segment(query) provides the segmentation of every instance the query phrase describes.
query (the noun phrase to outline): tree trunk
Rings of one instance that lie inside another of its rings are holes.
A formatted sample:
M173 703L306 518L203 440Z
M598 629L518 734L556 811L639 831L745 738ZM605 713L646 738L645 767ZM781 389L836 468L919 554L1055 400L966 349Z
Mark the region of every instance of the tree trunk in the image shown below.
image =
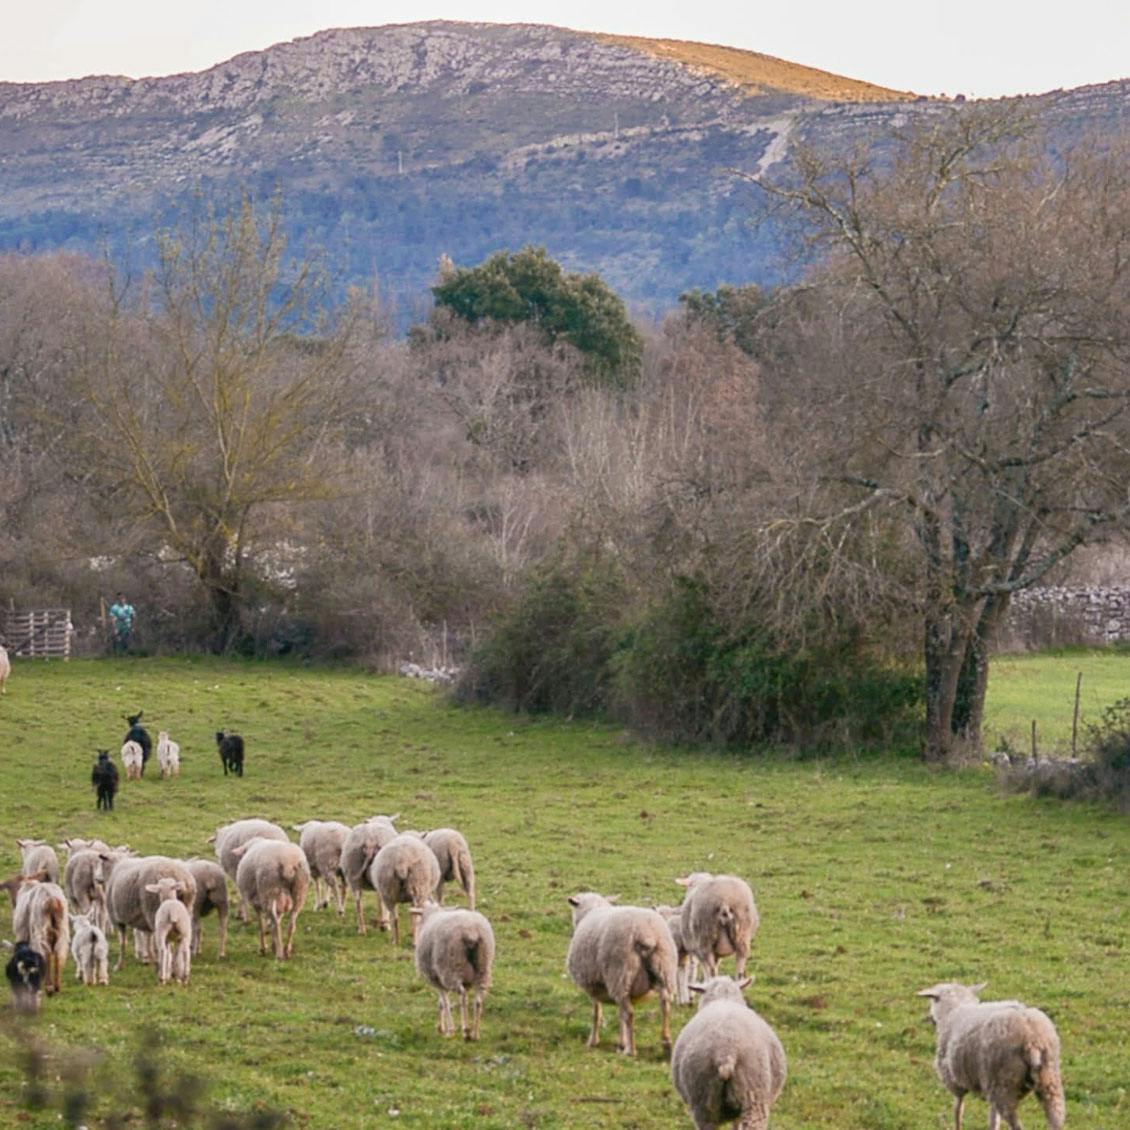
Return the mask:
M970 749L979 751L982 747L982 728L989 667L989 656L991 640L1007 612L1010 601L1007 593L987 599L968 642L959 676L951 727L955 737Z
M200 571L200 579L206 590L211 612L211 649L214 654L221 655L226 654L238 637L241 624L241 602L239 590L239 578L230 576L219 556L209 555Z
M951 616L931 609L927 613L924 646L926 725L924 756L928 762L944 762L950 755L954 746L953 718L964 649L954 651L954 625Z

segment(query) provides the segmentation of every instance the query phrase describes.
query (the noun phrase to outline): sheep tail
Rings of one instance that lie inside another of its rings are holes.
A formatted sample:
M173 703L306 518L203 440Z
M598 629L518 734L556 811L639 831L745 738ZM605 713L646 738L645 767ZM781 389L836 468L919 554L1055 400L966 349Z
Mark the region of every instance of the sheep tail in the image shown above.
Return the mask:
M668 991L673 991L674 986L669 984L662 964L655 960L656 954L659 947L659 942L637 939L634 945L643 965L647 972L650 983Z
M737 954L736 924L733 909L728 905L723 905L719 911L719 923L722 933L726 938L732 951Z
M1033 1088L1043 1107L1049 1130L1060 1130L1066 1119L1065 1098L1058 1068L1054 1058L1049 1056L1046 1049L1034 1042L1024 1046L1024 1057L1028 1065Z
M731 1079L737 1067L737 1058L736 1053L732 1051L728 1051L724 1058L719 1061L717 1065L717 1074L720 1079L727 1081Z

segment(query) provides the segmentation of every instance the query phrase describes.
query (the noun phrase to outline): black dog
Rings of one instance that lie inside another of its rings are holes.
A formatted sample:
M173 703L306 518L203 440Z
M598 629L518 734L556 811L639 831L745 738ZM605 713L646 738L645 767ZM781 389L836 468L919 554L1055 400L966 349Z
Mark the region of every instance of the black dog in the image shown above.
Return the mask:
M46 970L46 962L43 956L24 942L17 942L14 948L14 953L6 966L6 974L10 987L14 1009L21 1012L36 1012L40 1009L42 984Z
M242 736L235 734L226 734L219 730L216 734L216 740L225 775L230 773L243 777L244 743Z
M129 741L135 741L142 749L142 775L144 772L144 767L150 756L152 745L151 738L147 730L140 726L140 720L144 711L140 711L135 715L125 717L131 727L123 740L123 744Z
M117 768L111 760L107 750L98 750L98 762L93 767L91 779L92 784L97 790L97 809L113 810L113 800L118 788L119 777Z

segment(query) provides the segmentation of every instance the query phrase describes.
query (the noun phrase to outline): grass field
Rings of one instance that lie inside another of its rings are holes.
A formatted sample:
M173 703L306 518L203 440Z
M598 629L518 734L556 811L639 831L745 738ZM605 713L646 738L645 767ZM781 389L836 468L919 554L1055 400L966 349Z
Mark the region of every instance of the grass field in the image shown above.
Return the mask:
M616 728L459 711L419 684L352 671L186 660L103 660L17 667L0 707L2 867L17 869L16 836L98 835L151 853L208 854L205 837L229 819L259 814L287 825L308 818L357 820L377 812L401 812L408 827L458 826L476 854L481 909L494 923L499 951L480 1044L442 1040L435 1032L435 996L415 979L409 951L377 931L359 938L350 919L308 909L300 918L294 959L281 965L259 956L252 930L235 926L225 962L216 961L213 919L189 989L157 988L152 971L132 962L103 989L85 989L69 978L60 997L46 1002L37 1029L59 1048L99 1047L108 1073L126 1064L144 1025L164 1032L169 1067L205 1076L211 1101L221 1109L283 1108L297 1127L676 1127L690 1125L659 1053L657 1008L649 1001L637 1013L638 1060L616 1055L614 1014L600 1049L584 1047L590 1005L564 976L569 893L588 887L641 903L678 899L673 877L692 869L736 872L750 879L762 914L747 998L776 1027L789 1057L789 1080L773 1115L775 1130L919 1130L950 1125L950 1101L932 1074L933 1033L913 992L940 979L989 980L989 996L1024 998L1051 1013L1061 1033L1070 1124L1088 1130L1124 1130L1130 1123L1130 822L1100 809L1003 794L986 768L950 774L889 757L796 760L671 751L638 744ZM182 743L183 775L162 783L152 762L143 782L124 784L113 815L96 814L87 782L94 749L120 744L125 712L138 709ZM1068 738L1078 656L999 663L991 680L990 725L1023 734L1038 703L1064 699ZM0 1056L0 1126L58 1127L58 1111L24 1111L14 1056ZM249 741L245 779L223 778L211 735L220 727L240 730ZM1104 658L1112 685L1130 677L1130 658ZM1029 1125L1043 1125L1033 1099L1021 1107ZM967 1122L984 1125L985 1107L972 1101Z

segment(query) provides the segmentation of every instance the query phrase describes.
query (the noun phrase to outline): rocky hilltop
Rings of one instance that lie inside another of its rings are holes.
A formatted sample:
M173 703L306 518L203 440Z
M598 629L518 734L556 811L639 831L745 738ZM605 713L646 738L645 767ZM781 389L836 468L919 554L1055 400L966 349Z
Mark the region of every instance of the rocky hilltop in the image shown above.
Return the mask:
M107 238L140 253L190 190L230 199L246 188L258 196L280 191L292 241L300 250L324 250L343 282L377 279L405 303L424 290L441 252L469 264L500 248L540 243L573 269L598 270L632 301L659 309L688 287L779 278L772 230L749 223L759 205L735 185L732 168L755 169L786 159L792 138L801 134L814 143L877 128L907 113L929 112L926 100L749 52L698 44L596 35L543 26L433 23L333 31L239 56L201 73L142 79L102 77L43 84L0 84L0 249L94 248ZM1093 124L1127 108L1126 83L1047 97L1064 121Z

